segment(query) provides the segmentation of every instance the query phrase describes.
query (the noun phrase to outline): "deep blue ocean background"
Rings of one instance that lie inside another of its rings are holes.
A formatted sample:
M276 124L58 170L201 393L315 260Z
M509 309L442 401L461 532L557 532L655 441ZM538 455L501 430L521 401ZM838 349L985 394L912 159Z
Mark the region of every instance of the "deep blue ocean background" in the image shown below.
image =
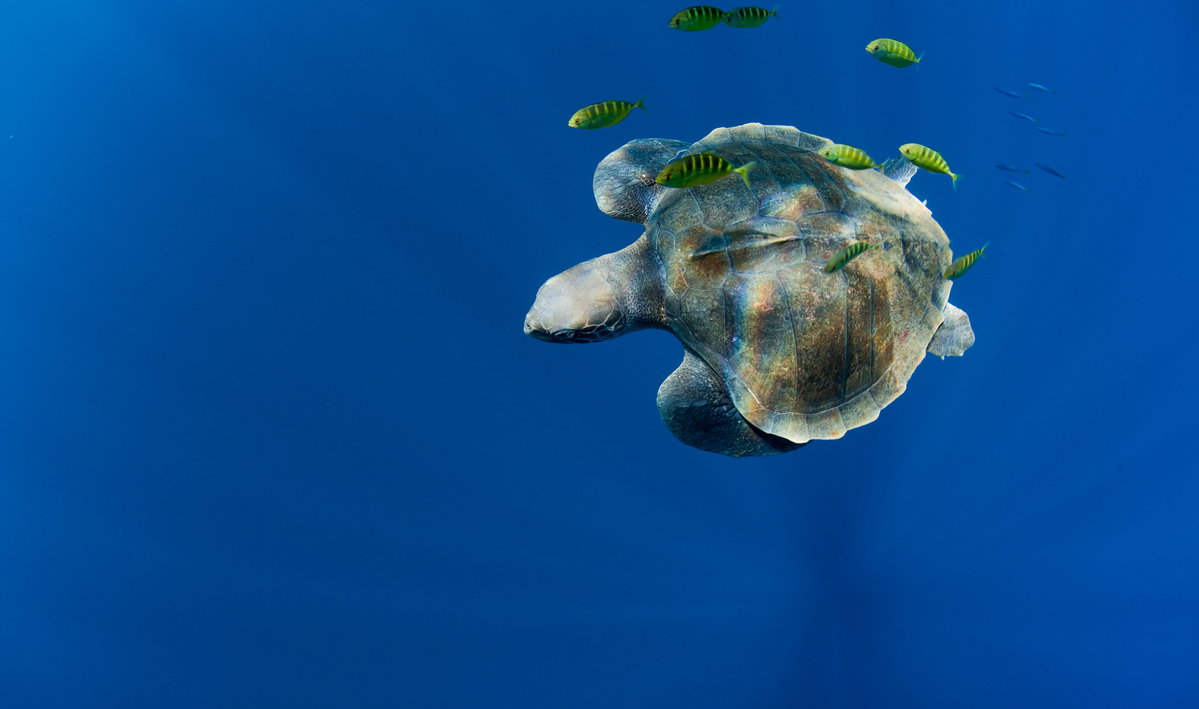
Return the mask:
M760 29L679 33L666 23L685 2L489 3L44 1L0 4L0 707L575 707L1199 707L1199 481L1195 236L1199 6L1192 2L788 2ZM910 184L963 253L991 241L986 257L951 293L972 319L978 343L961 359L927 359L877 422L786 456L734 460L684 447L661 425L654 395L683 357L675 338L657 330L585 347L554 347L523 335L522 320L541 282L581 261L625 247L642 231L595 208L591 174L602 157L632 138L700 139L714 128L753 122L788 125L889 158L903 142L930 144L965 176L954 193L947 177L920 172ZM648 110L604 131L571 130L565 121L584 104L645 93ZM926 55L920 70L886 67L863 51L877 37L896 37ZM1030 81L1059 90L1014 100L994 92ZM1006 111L1029 112L1068 137L1046 136ZM996 162L1033 168L1029 176L999 173Z

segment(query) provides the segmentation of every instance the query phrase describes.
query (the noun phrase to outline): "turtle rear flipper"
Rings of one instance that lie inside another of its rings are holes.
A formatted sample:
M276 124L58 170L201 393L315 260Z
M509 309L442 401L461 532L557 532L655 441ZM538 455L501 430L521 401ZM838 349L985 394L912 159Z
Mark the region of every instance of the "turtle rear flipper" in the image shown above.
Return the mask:
M722 378L715 374L703 360L687 348L682 364L662 384L658 393L657 402L663 421L672 434L685 444L704 450L734 457L771 455L793 451L807 444L796 444L786 439L768 434L752 426L740 414L726 392Z
M617 219L644 224L667 188L655 182L656 175L681 152L690 148L692 144L681 141L661 139L641 139L632 141L611 153L598 165L593 178L593 191L598 207L606 214Z
M901 156L895 158L889 159L882 164L881 171L884 175L896 182L902 187L906 187L911 178L917 171L917 167L905 158Z
M975 337L966 312L947 302L944 311L944 320L934 335L927 348L928 352L944 359L945 356L960 356L975 343Z

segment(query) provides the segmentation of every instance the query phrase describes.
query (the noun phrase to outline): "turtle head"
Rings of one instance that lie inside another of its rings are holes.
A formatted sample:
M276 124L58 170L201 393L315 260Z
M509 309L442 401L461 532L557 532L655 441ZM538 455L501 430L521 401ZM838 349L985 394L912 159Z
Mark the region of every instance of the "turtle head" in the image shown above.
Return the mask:
M615 337L623 326L625 319L616 302L616 293L608 280L609 274L600 262L602 257L578 265L548 280L538 291L535 302L525 319L524 330L526 334L546 342L573 343L595 342Z
M649 256L647 242L644 236L626 249L582 263L550 279L539 289L533 306L525 317L524 333L543 341L559 343L586 343L607 340L629 332L650 327L666 327L660 272Z

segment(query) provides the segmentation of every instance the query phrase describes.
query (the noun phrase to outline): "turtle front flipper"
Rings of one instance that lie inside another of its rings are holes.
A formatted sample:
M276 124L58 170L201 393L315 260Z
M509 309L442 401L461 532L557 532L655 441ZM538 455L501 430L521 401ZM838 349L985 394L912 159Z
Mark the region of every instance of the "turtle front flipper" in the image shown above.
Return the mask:
M683 362L661 385L656 399L663 421L672 434L685 444L707 451L735 457L773 455L792 451L807 444L796 444L784 438L768 434L752 426L741 416L728 395L722 379L699 357L687 348Z
M655 179L661 170L681 152L690 148L691 144L683 141L660 139L638 139L630 142L608 155L598 166L593 177L593 191L598 206L604 213L617 219L644 224L667 188L656 183Z
M965 312L950 303L946 303L944 311L944 321L937 330L927 348L928 352L944 359L945 356L960 356L975 343L975 337L968 316Z

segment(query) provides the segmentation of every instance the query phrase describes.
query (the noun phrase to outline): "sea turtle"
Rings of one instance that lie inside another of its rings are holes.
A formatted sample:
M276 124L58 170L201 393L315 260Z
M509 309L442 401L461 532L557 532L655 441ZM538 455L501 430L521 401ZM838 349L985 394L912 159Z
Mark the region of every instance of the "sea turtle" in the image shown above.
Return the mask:
M967 314L947 302L951 284L942 275L953 259L948 240L928 209L904 188L915 168L902 158L886 163L884 171L843 169L826 161L817 151L833 142L789 127L754 124L718 129L696 144L660 139L634 140L607 156L597 168L592 185L599 208L613 218L645 224L645 233L628 248L576 265L543 284L524 322L525 333L548 342L577 343L602 341L644 328L668 329L684 344L683 364L660 386L657 401L664 424L682 443L735 457L789 452L815 439L834 439L877 418L881 409L900 395L925 353L958 356L975 342ZM654 183L659 170L678 156L714 151L738 166L756 160L748 188L736 174L707 186L673 190ZM825 261L856 240L879 245L832 274L823 273Z

